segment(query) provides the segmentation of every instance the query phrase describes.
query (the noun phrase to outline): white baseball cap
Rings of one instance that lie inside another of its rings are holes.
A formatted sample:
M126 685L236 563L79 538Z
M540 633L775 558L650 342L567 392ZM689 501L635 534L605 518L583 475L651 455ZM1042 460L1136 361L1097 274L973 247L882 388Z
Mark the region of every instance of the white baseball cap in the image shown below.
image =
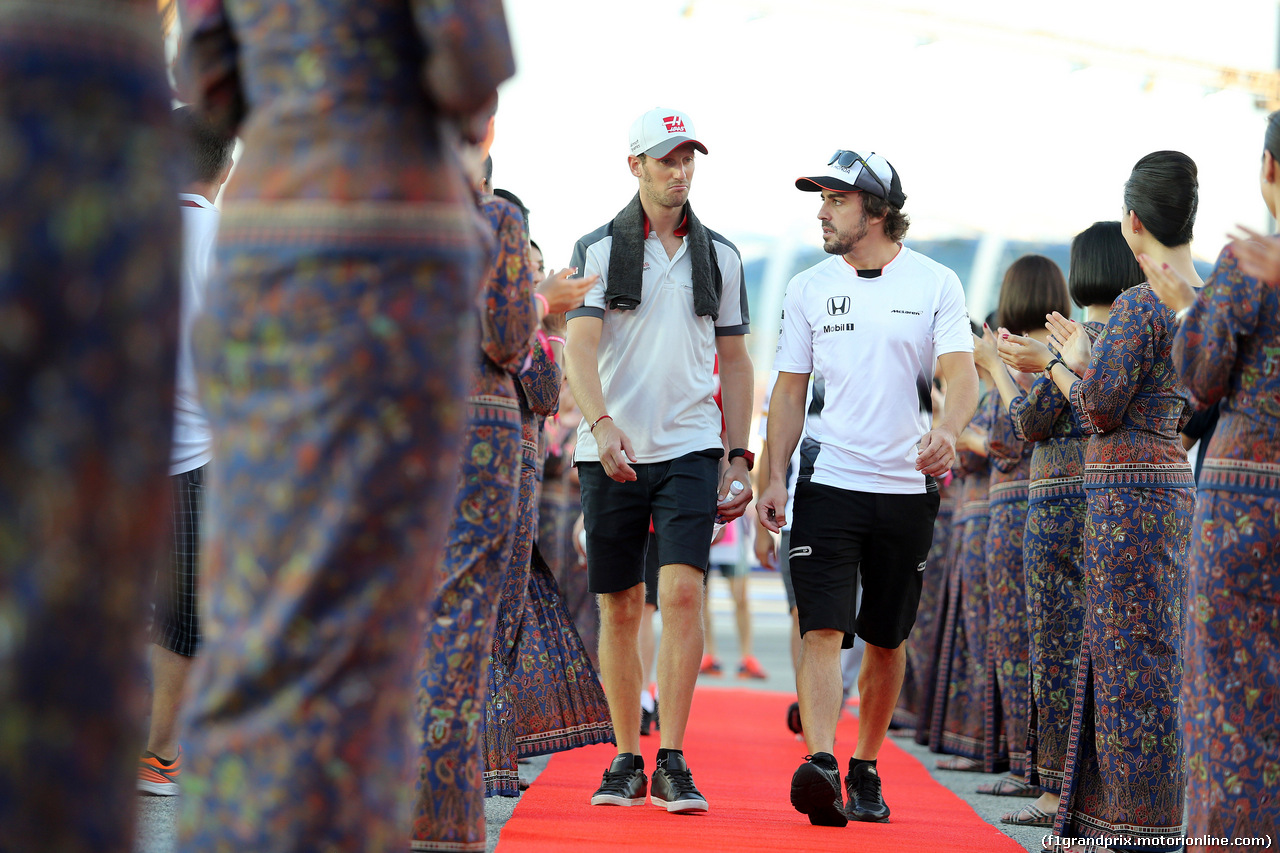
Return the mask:
M629 135L630 154L634 156L644 154L656 158L663 158L681 144L690 143L704 154L708 153L706 147L695 138L694 126L688 115L678 110L663 108L654 108L636 119L632 124Z
M838 192L864 191L883 199L896 208L901 209L905 203L906 198L897 172L883 156L873 152L861 152L841 149L831 157L824 174L810 177L801 177L796 180L796 187L802 191L815 192L823 190Z

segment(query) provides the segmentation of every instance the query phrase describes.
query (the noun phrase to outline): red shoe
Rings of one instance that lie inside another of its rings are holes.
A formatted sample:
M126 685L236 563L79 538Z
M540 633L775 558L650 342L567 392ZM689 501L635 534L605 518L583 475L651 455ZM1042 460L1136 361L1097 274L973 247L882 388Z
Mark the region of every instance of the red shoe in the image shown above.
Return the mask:
M181 748L172 763L166 765L152 752L146 752L139 762L137 786L139 791L159 796L176 796L179 792L178 778L181 772Z
M743 658L737 673L738 679L767 679L767 674L755 656L748 656Z
M723 675L723 670L720 661L708 655L704 655L700 665L699 674L718 676Z

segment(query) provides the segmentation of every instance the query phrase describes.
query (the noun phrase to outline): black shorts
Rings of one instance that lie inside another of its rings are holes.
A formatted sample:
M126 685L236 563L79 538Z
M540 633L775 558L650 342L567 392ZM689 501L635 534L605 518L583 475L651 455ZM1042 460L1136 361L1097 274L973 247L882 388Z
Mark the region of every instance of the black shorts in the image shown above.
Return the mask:
M932 544L933 528L940 501L936 485L930 480L930 491L918 494L880 494L847 490L805 481L797 485L788 558L802 635L810 630L829 629L844 631L843 648L851 648L855 633L870 645L896 649L909 635L916 618L926 560ZM862 608L858 613L857 595L861 564Z
M157 576L155 618L152 628L152 642L179 655L191 657L197 653L201 639L198 606L198 574L204 475L207 465L170 477L172 500L172 551L168 570Z
M644 583L645 581L645 603L658 608L659 604L658 599L659 555L656 533L649 532L646 547Z
M684 564L706 571L708 566L723 449L694 452L666 462L632 464L638 480L620 483L607 476L599 462L583 461L578 464L587 546L589 591L596 594L620 592L643 582L645 575L645 555L649 524L652 517L657 540L659 565Z

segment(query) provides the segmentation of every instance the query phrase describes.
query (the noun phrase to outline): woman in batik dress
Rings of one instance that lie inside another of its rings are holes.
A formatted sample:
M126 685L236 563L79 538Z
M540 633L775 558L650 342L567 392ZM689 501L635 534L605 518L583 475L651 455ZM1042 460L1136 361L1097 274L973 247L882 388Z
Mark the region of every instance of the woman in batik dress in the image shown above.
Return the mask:
M516 541L522 466L521 404L516 380L530 351L529 343L537 321L531 270L527 262L527 238L520 210L504 200L488 197L481 206L498 239L499 254L481 296L482 359L468 401L467 441L437 591L429 606L420 665L418 715L422 725L421 759L412 828L412 850L483 850L485 841L482 724L498 601Z
M1126 289L1116 300L1104 332L1092 347L1082 326L1055 313L1050 320L1051 339L1063 358L1050 364L1051 377L1068 398L1089 438L1083 479L1089 509L1085 530L1086 616L1061 801L1053 829L1057 836L1153 841L1182 834L1184 755L1179 724L1186 567L1195 492L1193 474L1179 435L1192 410L1171 358L1175 318L1147 284ZM1196 167L1185 154L1163 151L1141 158L1125 186L1122 234L1135 255L1146 253L1198 283L1189 248L1197 201ZM1149 849L1177 849L1157 843Z
M989 606L986 583L986 537L989 524L988 494L989 468L985 443L990 424L987 420L990 397L997 392L991 388L979 405L976 415L957 443L960 472L955 520L957 538L954 556L948 568L946 612L939 652L929 738L930 750L952 756L938 761L940 769L983 771L986 766L997 764L996 746L987 743L984 712L987 695L986 642Z
M988 649L989 681L995 691L989 704L989 739L1004 735L1009 751L1010 775L978 787L979 793L1036 797L1040 792L1027 782L1027 738L1030 709L1031 674L1029 669L1030 621L1023 556L1033 444L1018 436L1009 408L1032 382L1030 373L1012 374L996 350L997 334L987 327L982 337L975 336L975 360L987 370L999 395L993 400L988 444L992 466L990 494L990 525L987 545L990 601L990 623ZM1004 276L996 313L1000 335L1033 333L1044 335L1043 318L1052 311L1068 311L1070 304L1066 282L1057 264L1042 255L1026 255L1013 262Z
M555 579L565 606L572 618L593 666L598 666L599 613L594 596L587 590L587 574L574 543L574 526L581 514L581 500L576 469L572 466L573 449L580 415L566 384L561 396L560 410L556 420L547 424L547 452L540 505L538 547Z
M1200 408L1221 401L1219 423L1209 445L1200 480L1189 576L1182 725L1188 755L1188 836L1237 839L1276 838L1280 825L1280 668L1280 560L1280 287L1246 274L1237 258L1238 242L1223 249L1212 274L1199 294L1156 262L1143 263L1163 300L1182 317L1173 346L1174 363ZM1280 113L1269 116L1261 180L1264 199L1273 216L1280 205Z
M946 566L955 510L954 479L949 475L939 482L940 503L934 526L933 540L926 564L916 622L906 643L906 665L903 686L892 717L891 728L903 731L901 736L916 736L922 729L926 743L936 659L940 637L938 620L941 598L945 594Z
M1085 448L1088 440L1067 400L1049 377L1041 374L1028 390L1009 405L1018 436L1033 443L1024 554L1030 621L1030 667L1032 676L1028 731L1028 783L1043 790L1037 801L1002 817L1002 822L1019 825L1051 827L1059 804L1074 692L1074 677L1081 647L1085 606L1083 533L1087 511L1083 482ZM1127 287L1140 283L1143 275L1121 235L1119 222L1098 222L1073 239L1068 287L1072 299L1086 310L1085 330L1093 341L1101 334L1115 297ZM1042 328L1025 336L1001 332L998 343L1001 356L1012 369L1024 372L1042 372L1054 355L1045 344L1048 332Z
M200 382L219 462L208 484L208 554L201 570L208 631L192 675L183 799L183 850L404 850L412 772L413 669L422 614L451 506L470 370L475 361L475 293L483 277L488 243L455 149L458 136L479 137L498 83L514 71L500 4L491 0L463 3L416 0L187 0L182 53L191 78L183 88L215 126L241 135L244 153L226 188L211 298L195 337Z
M144 608L149 582L169 556L167 464L172 428L178 318L179 219L170 102L155 0L0 2L0 339L0 742L0 847L6 850L123 853L132 849L143 688Z
M543 558L534 557L545 441L545 418L557 412L563 377L551 342L542 333L531 350L528 366L520 372L520 406L522 426L520 492L515 536L500 598L490 666L484 723L486 796L519 796L517 758L613 741L612 727L601 685Z

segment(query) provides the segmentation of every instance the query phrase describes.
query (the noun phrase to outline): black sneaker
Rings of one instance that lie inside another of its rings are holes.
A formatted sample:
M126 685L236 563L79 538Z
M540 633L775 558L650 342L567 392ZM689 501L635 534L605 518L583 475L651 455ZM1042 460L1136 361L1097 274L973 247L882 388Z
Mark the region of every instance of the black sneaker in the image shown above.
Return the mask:
M682 754L672 752L665 758L659 759L654 773L650 799L655 806L665 807L668 812L680 813L708 811L708 805L705 799L695 786L688 767Z
M602 784L591 798L591 805L606 805L625 806L640 805L644 803L648 789L647 778L643 771L643 760L641 756L630 754L620 754L613 761L603 775Z
M793 775L791 786L791 802L796 810L808 816L811 824L821 826L844 827L849 822L844 811L840 783L839 765L833 755L820 753L815 755L806 756L806 760Z
M640 736L649 736L651 733L651 728L655 719L656 713L646 710L642 707L641 711L640 732Z
M803 734L803 729L798 702L793 702L789 707L787 713L787 726L790 731L798 735Z
M881 787L881 780L875 767L867 762L854 765L851 759L851 767L845 779L845 785L848 801L845 811L848 819L867 822L889 822L890 811L883 799Z

